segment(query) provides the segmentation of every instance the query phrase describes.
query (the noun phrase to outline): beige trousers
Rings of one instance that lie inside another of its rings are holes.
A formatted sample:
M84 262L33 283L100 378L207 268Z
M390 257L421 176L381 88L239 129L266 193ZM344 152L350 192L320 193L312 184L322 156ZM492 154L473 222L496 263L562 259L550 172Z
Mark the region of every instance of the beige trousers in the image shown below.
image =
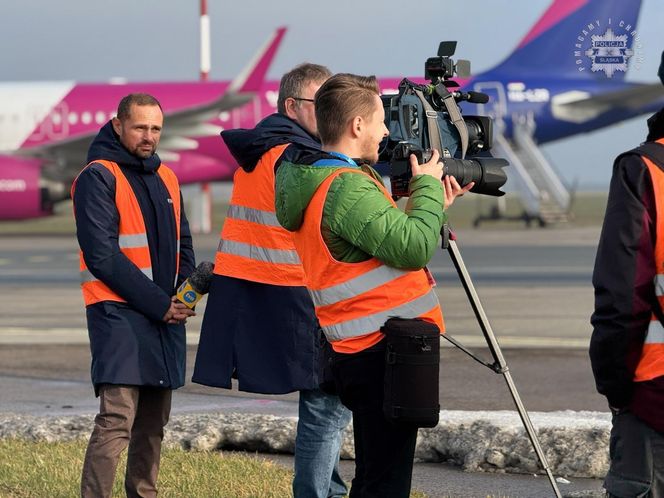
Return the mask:
M125 386L105 384L99 387L100 409L95 419L95 425L89 441L82 470L81 498L111 498L117 465L122 451L128 447L127 464L125 478L125 489L128 498L151 498L157 496L156 483L159 469L161 446L165 426L169 418L172 392L170 389L134 386Z

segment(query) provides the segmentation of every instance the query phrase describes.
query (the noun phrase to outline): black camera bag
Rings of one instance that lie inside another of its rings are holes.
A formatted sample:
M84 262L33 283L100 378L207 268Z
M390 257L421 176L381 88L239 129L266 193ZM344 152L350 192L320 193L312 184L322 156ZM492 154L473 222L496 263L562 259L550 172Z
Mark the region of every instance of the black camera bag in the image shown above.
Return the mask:
M436 325L420 319L390 318L380 330L386 335L386 343L383 411L387 420L397 423L408 424L419 427L433 427L437 425L440 411L439 396L440 331Z

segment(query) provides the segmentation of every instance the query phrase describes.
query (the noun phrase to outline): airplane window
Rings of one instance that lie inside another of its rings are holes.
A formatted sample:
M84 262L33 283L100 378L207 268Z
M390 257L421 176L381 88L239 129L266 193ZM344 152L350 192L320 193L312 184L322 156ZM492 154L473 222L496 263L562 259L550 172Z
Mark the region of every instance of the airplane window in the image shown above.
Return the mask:
M106 114L102 111L97 111L95 114L95 119L96 123L101 125L102 124L106 122Z
M81 122L86 125L91 123L92 121L92 116L90 112L86 111L81 114Z
M70 112L68 116L68 121L70 125L75 125L78 121L78 114L74 112Z
M55 113L51 115L51 119L53 123L53 124L58 125L62 123L62 115L59 113Z

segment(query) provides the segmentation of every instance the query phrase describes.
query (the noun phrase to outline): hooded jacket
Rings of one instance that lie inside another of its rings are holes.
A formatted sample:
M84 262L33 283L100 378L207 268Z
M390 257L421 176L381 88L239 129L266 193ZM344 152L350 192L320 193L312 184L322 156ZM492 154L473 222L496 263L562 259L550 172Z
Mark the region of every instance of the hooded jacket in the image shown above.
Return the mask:
M83 252L86 264L91 273L125 299L126 303L106 301L88 306L86 310L92 355L92 379L95 386L102 383L158 386L175 388L184 384L184 325L166 325L162 319L169 307L177 285L191 273L195 264L191 237L186 217L182 209L180 225L180 269L176 276L176 234L175 219L168 191L156 172L162 163L156 154L144 160L129 153L120 142L109 122L102 128L90 147L88 157L89 166L77 177L74 195L74 210L79 244ZM145 275L120 252L118 244L118 213L115 203L115 176L101 164L93 164L96 159L116 162L126 177L137 199L145 222L152 265L153 281Z
M276 113L263 119L252 129L242 129L226 130L221 133L222 138L240 167L249 172L253 171L261 157L269 150L278 145L291 144L275 165L275 169L279 167L282 160L294 160L306 153L320 151L320 143L296 122L284 115Z
M318 388L319 329L311 299L304 286L280 286L217 274L213 274L199 342L192 382L223 388L231 388L231 376L237 377L239 390L258 393L275 394ZM288 144L273 166L278 169L280 163L319 150L320 143L296 122L281 114L273 114L264 119L253 129L240 129L224 131L221 136L237 162L250 175L263 155L277 146Z
M651 177L647 167L639 155L632 153L619 155L614 164L605 217L596 257L593 278L595 293L595 309L591 319L593 329L589 354L598 391L607 397L609 405L614 408L627 408L657 431L664 432L664 376L645 382L633 382L654 304L656 300L653 279L658 272L655 263L655 240L664 236L656 231L656 205ZM660 111L649 120L649 141L663 137L664 112Z

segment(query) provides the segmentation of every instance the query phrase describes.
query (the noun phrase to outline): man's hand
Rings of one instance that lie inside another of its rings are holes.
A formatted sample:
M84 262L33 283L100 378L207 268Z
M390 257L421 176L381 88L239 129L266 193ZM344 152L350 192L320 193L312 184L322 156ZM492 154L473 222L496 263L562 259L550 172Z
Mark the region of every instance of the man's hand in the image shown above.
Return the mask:
M197 315L194 311L190 309L183 303L178 300L176 296L172 296L171 301L170 307L164 316L162 320L169 324L185 324L188 317Z
M440 156L439 152L434 148L431 159L427 162L420 165L417 161L417 157L413 154L410 155L409 159L413 176L424 174L432 176L438 180L442 180L443 164L439 160Z
M446 209L451 206L454 201L455 197L461 196L470 190L475 184L474 182L471 182L465 186L461 187L454 176L446 175L443 180L445 200L444 198L444 208Z
M438 151L434 148L431 159L428 162L421 165L417 163L417 157L413 154L410 155L409 159L413 176L423 174L427 174L443 182L445 199L444 200L444 208L446 209L451 206L457 196L461 196L471 189L476 184L472 182L463 187L461 187L453 176L445 176L443 179L443 163L439 161L440 156Z

